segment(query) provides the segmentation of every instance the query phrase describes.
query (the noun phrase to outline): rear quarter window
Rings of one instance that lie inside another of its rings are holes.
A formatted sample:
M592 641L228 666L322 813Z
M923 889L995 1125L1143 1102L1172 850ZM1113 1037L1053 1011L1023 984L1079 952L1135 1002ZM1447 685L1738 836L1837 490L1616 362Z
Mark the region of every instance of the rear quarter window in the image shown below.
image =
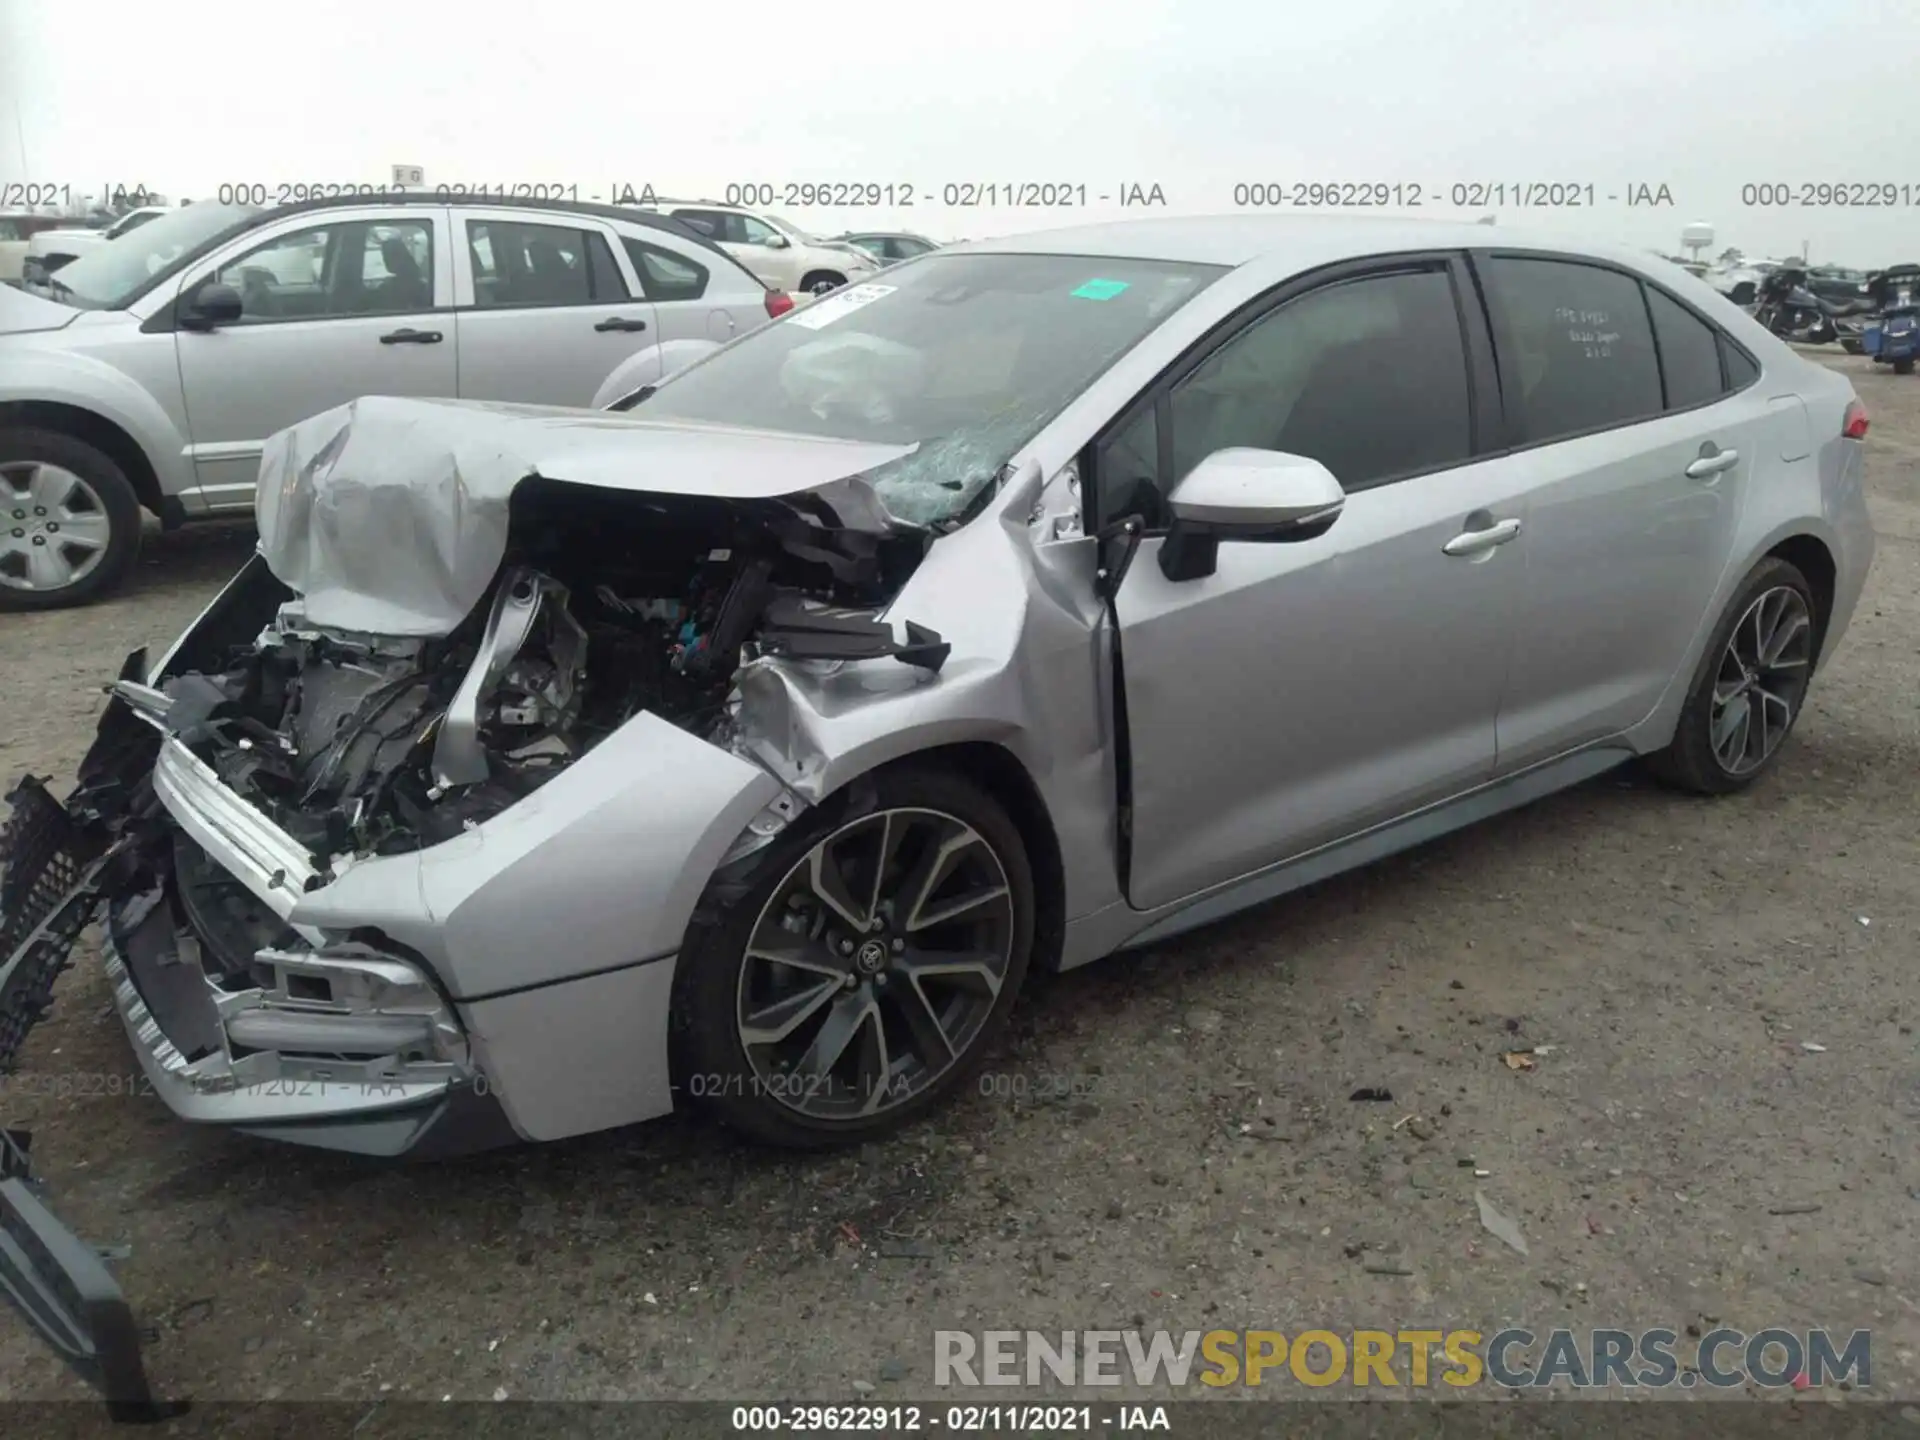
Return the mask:
M1647 303L1652 317L1665 382L1667 409L1678 410L1713 401L1727 392L1723 382L1718 331L1662 291L1646 286Z

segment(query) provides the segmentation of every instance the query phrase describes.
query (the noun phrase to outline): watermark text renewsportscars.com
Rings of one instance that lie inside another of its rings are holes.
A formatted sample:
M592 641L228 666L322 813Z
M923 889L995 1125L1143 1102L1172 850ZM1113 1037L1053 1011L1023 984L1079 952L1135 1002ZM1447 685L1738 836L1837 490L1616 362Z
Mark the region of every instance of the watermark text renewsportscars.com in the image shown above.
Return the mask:
M1317 1389L1338 1385L1377 1388L1473 1387L1606 1389L1813 1388L1844 1383L1863 1390L1872 1385L1871 1331L1765 1329L1750 1333L1722 1327L1693 1338L1669 1328L1628 1329L1477 1330L1396 1328L1392 1329L1223 1330L935 1331L934 1384L941 1387L1022 1386L1254 1387L1292 1384Z

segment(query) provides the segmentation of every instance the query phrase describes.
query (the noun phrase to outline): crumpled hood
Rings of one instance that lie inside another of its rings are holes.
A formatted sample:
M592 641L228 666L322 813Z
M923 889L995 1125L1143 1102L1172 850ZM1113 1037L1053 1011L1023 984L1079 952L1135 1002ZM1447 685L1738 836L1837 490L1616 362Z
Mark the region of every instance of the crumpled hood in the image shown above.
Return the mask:
M78 309L30 294L12 285L0 284L0 335L28 333L61 329L70 323L82 312Z
M844 527L883 532L897 525L861 475L917 448L683 423L650 423L626 413L466 401L364 397L310 418L271 437L264 448L256 504L261 554L276 577L303 597L306 620L329 628L407 637L443 636L456 628L482 598L505 556L511 495L521 481L533 477L640 493L762 499L817 492Z

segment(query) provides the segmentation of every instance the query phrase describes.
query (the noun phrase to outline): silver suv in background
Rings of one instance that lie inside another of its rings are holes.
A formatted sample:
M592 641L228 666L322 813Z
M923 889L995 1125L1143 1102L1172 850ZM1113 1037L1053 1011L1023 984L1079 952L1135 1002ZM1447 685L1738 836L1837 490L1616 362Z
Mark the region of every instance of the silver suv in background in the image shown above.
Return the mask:
M599 205L391 198L331 200L263 210L203 203L168 213L72 262L32 290L0 290L0 612L80 604L114 588L134 561L144 507L169 527L197 518L250 513L261 449L270 434L364 394L596 406L645 386L793 305L696 231L667 218Z

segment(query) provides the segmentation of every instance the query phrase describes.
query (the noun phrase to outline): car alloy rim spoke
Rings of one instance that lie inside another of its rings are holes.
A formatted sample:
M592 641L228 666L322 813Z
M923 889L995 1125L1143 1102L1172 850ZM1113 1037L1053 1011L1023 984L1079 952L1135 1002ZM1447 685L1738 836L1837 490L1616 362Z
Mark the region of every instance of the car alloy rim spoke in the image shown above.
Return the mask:
M819 842L794 864L763 907L743 957L738 983L737 1026L742 1052L758 1078L756 1093L816 1118L854 1121L901 1103L933 1082L967 1052L991 1014L1010 965L1014 910L1006 874L991 846L971 827L932 809L899 808L856 818Z
M59 467L42 464L30 471L26 487L26 498L34 505L43 507L50 511L64 511L76 492L83 488L77 476Z
M815 1016L822 1006L836 995L843 993L842 982L837 978L820 980L812 988L800 990L744 1018L741 1031L743 1040L750 1045L771 1045L785 1039L801 1025Z
M868 915L854 898L837 862L833 841L819 845L809 858L809 883L814 895L828 906L849 926L857 930L866 930L869 924Z
M902 1019L921 1054L943 1057L950 1061L956 1054L953 1044L934 1002L928 995L919 978L910 974L907 983L891 992L899 1004Z
M110 525L104 515L68 512L63 514L57 535L59 547L95 551L104 549L110 539Z
M1749 716L1749 709L1742 698L1726 705L1716 723L1714 734L1714 747L1716 754L1728 768L1732 768L1736 758L1744 747L1744 732Z
M875 1018L873 1002L869 996L857 991L843 994L828 1010L796 1068L800 1075L810 1080L825 1080L844 1057L859 1031Z
M1774 752L1791 727L1811 669L1812 619L1801 593L1789 586L1778 586L1755 599L1732 632L1716 673L1710 708L1710 740L1716 758L1729 775L1744 775L1760 767Z
M919 988L927 979L976 984L990 998L997 996L1000 982L1000 973L996 967L996 957L984 954L970 955L918 951L910 948L901 958L901 967Z

